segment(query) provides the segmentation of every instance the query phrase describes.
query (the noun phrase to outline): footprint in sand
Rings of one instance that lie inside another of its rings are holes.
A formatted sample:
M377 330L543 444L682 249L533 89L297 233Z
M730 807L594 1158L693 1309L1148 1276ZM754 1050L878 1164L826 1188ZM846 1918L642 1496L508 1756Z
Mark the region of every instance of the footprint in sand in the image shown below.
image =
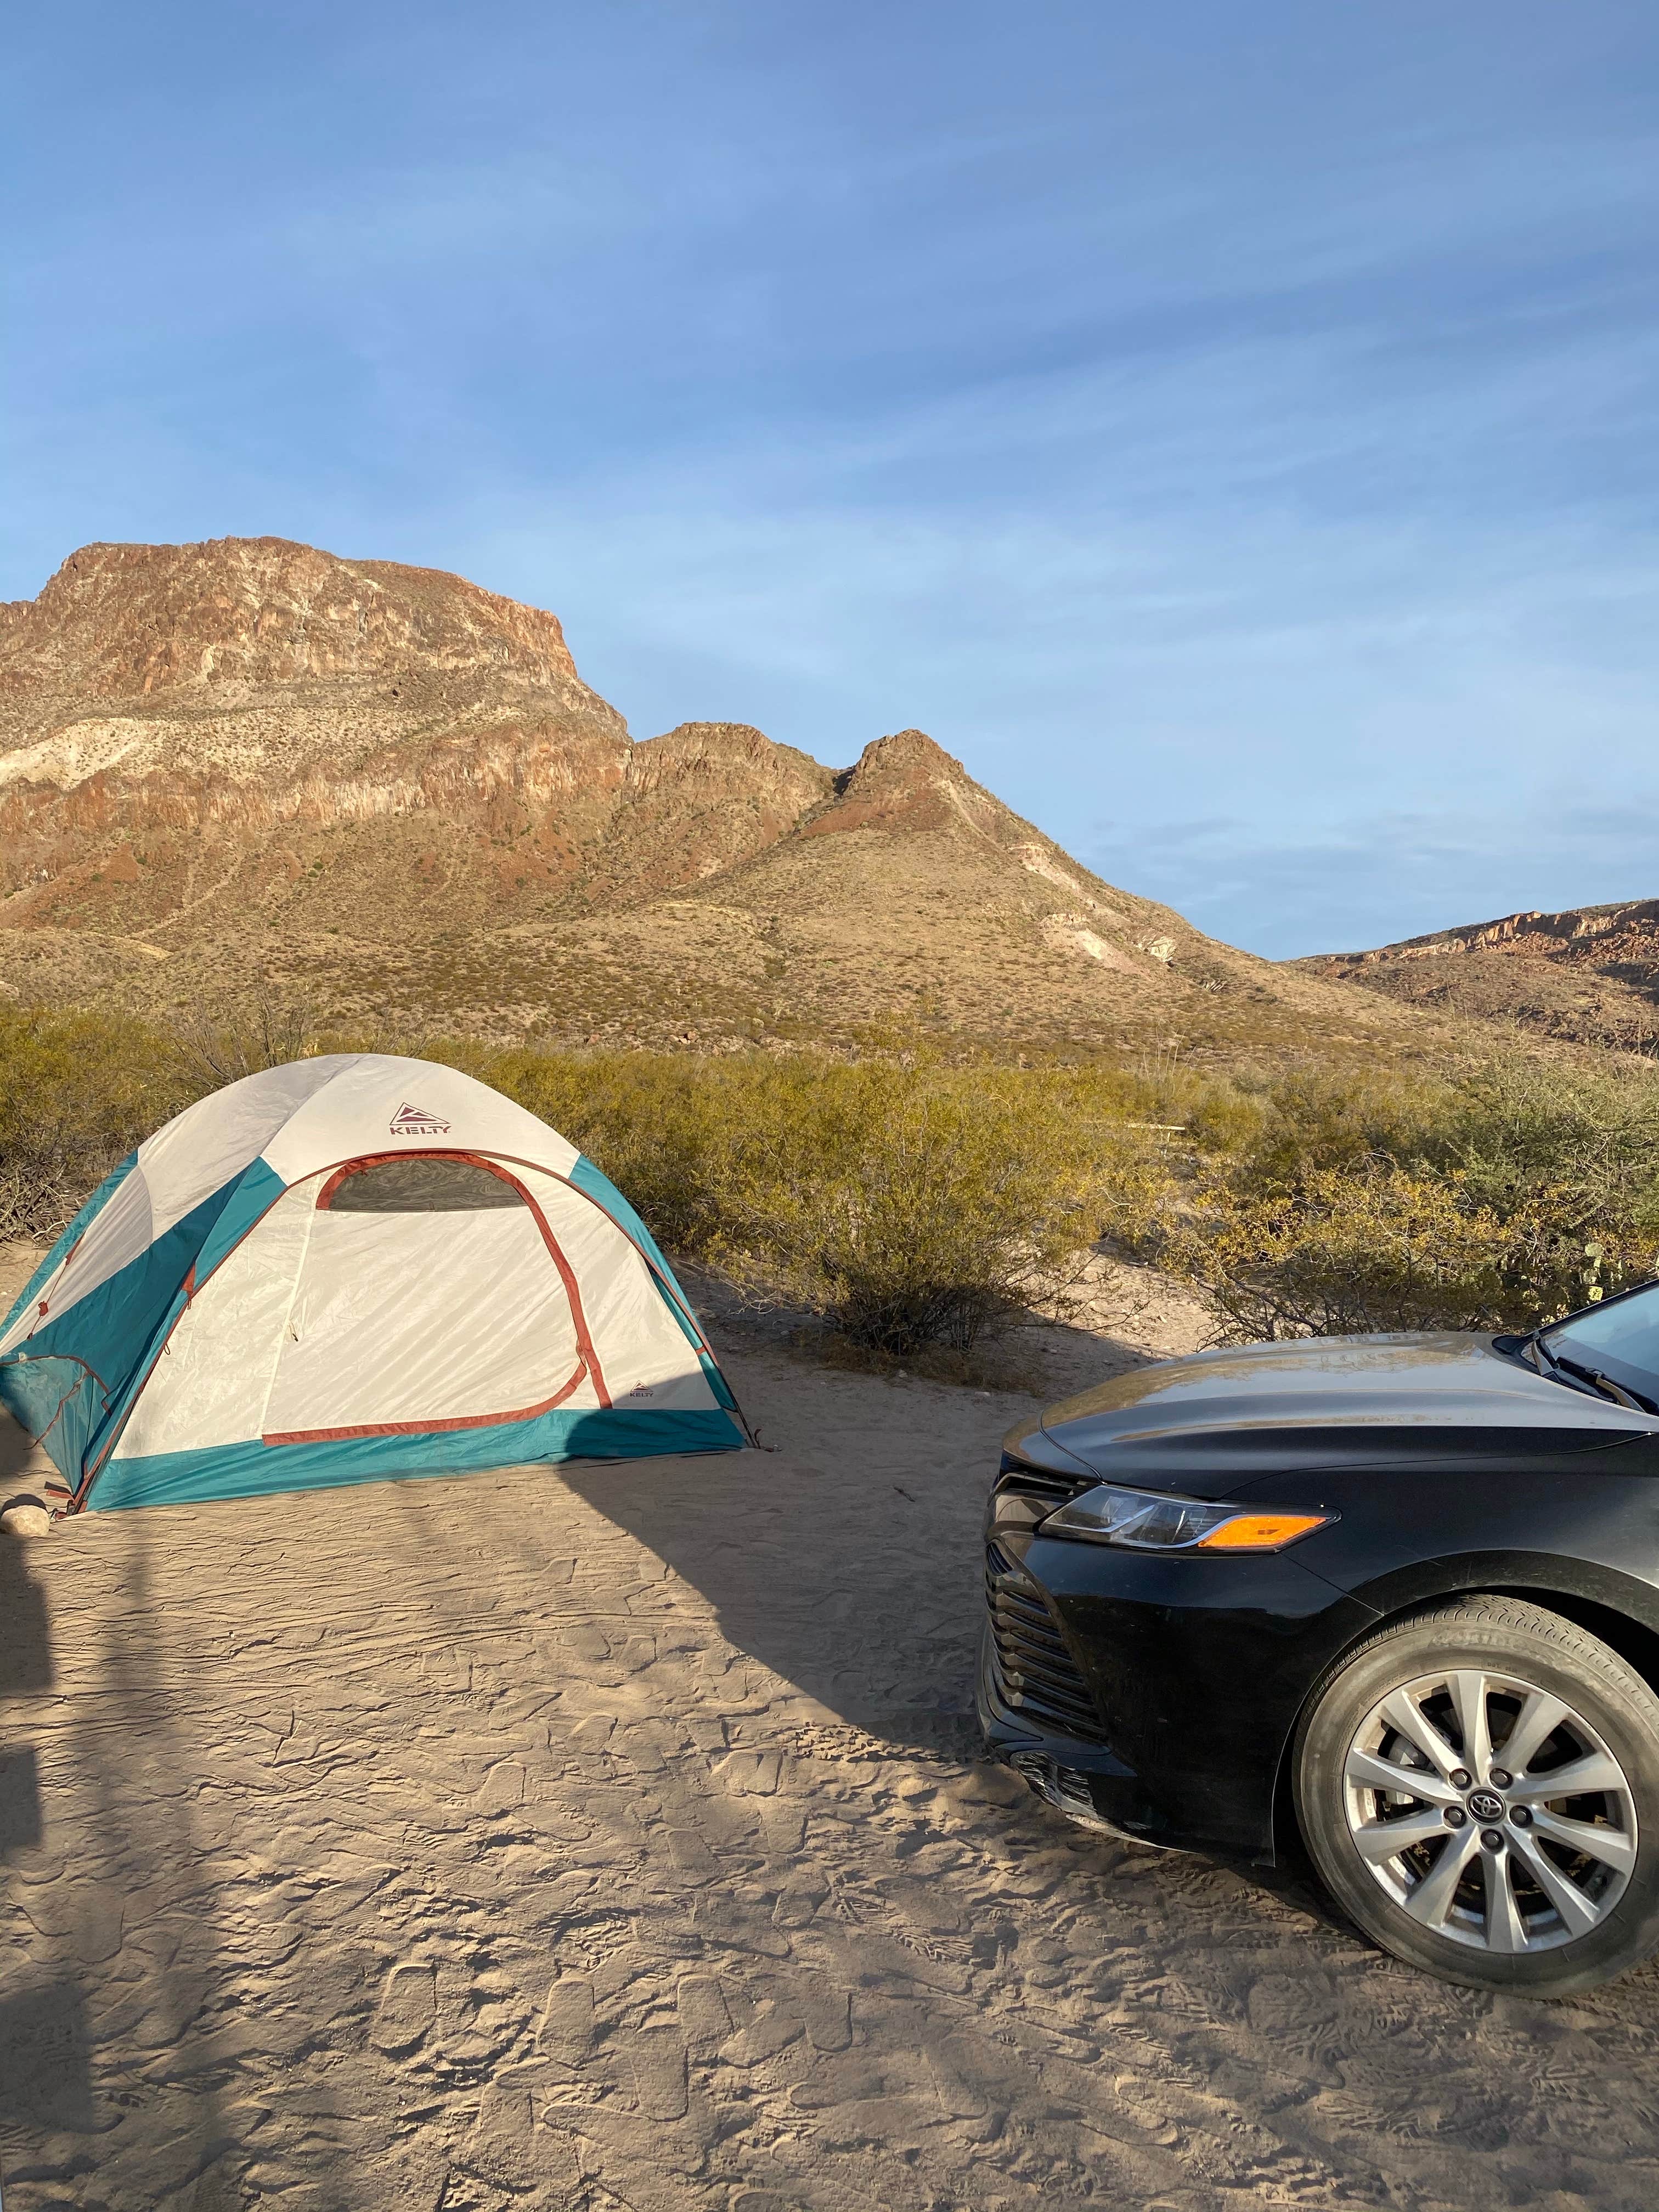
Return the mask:
M436 1996L434 1971L428 1966L404 1964L394 1967L388 1976L371 2039L376 2048L391 2057L411 2054L425 2039L435 2020Z
M575 2139L561 2128L537 2125L532 2095L525 2087L490 2084L483 2090L478 2118L470 2137L458 2153L438 2212L567 2212L582 2188Z
M594 2010L592 1985L586 1977L566 1973L555 1981L549 1990L538 2035L538 2047L568 2064L579 2065L589 2054L594 2038Z
M720 2063L745 2069L763 2063L804 2035L804 2022L773 2000L763 2001L750 2024L726 2040L716 2053Z
M676 1992L681 2034L689 2049L706 2057L732 2033L732 2017L718 1980L710 1975L690 1975L681 1978Z
M528 2089L491 2084L483 2089L478 2118L465 2150L465 2162L472 2171L515 2193L535 2186L538 2179L535 2120L532 2098Z
M670 1856L676 1869L696 1882L712 1881L720 1874L720 1864L707 1843L695 1830L672 1826L665 1832Z
M649 2118L664 2120L682 2118L688 2109L687 2051L679 2033L673 2027L641 2031L632 2040L629 2051L638 2107Z

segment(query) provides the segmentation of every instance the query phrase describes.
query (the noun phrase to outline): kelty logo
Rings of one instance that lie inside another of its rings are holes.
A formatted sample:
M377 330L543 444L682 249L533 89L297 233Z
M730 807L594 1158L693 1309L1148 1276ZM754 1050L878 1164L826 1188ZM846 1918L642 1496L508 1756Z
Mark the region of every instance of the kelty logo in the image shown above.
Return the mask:
M405 1102L392 1117L388 1128L393 1137L424 1137L447 1134L452 1126L448 1121Z

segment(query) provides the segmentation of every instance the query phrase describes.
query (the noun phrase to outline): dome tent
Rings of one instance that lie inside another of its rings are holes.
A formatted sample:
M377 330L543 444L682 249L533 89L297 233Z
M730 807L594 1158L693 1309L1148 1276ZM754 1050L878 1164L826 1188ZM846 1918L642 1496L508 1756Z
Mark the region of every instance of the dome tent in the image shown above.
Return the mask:
M532 1114L469 1076L434 1063L374 1054L307 1059L254 1074L194 1104L143 1142L100 1187L40 1267L0 1328L0 1400L61 1470L72 1510L192 1501L520 1463L735 1449L748 1441L740 1414L684 1297L641 1220L593 1164Z

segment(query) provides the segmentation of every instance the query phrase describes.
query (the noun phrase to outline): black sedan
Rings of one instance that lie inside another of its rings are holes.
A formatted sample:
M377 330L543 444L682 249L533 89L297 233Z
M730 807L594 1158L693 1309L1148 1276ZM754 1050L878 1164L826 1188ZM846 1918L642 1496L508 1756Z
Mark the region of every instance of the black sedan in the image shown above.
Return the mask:
M1596 1986L1659 1946L1659 1283L1632 1291L1528 1336L1419 1335L1304 1340L1212 1352L1155 1365L1056 1406L1009 1436L988 1511L981 1717L992 1745L1071 1818L1150 1844L1224 1850L1270 1865L1297 1835L1340 1906L1382 1946L1435 1974L1483 1988L1558 1997Z

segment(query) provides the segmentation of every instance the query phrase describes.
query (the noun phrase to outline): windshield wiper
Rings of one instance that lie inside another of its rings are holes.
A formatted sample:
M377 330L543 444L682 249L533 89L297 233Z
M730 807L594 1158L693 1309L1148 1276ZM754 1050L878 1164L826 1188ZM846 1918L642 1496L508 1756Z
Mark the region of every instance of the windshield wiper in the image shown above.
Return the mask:
M1545 1355L1564 1371L1589 1383L1605 1396L1627 1408L1651 1415L1659 1411L1651 1402L1638 1396L1602 1372L1545 1350Z
M1562 1382L1565 1387L1588 1389L1627 1408L1659 1418L1659 1406L1633 1393L1602 1372L1556 1353L1546 1342L1541 1327L1523 1340L1521 1349L1542 1377Z
M1543 1342L1543 1330L1540 1328L1534 1331L1522 1340L1522 1350L1536 1371L1546 1379L1552 1379L1553 1373L1560 1368L1561 1363Z

